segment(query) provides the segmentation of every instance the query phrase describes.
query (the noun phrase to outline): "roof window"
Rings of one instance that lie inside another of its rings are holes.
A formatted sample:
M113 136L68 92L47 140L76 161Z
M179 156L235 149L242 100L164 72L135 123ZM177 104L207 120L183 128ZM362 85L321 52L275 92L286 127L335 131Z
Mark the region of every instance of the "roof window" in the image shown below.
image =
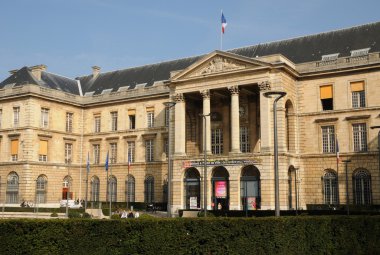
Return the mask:
M340 53L333 53L335 54L322 55L322 61L332 61L337 60Z
M364 48L362 49L354 50L350 51L351 53L351 57L355 57L364 56L368 55L370 48Z

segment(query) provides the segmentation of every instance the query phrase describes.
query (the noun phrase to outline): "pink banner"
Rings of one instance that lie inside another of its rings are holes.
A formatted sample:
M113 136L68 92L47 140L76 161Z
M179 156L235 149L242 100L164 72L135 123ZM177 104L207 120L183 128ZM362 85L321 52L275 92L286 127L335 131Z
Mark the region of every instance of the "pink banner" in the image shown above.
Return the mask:
M215 196L220 198L224 198L227 197L227 182L225 181L215 181Z

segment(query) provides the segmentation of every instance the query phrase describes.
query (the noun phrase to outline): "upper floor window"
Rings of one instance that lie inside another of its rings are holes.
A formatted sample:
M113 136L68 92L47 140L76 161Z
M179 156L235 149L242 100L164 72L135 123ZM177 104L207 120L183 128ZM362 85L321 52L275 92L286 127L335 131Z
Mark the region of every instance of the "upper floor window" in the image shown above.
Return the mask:
M170 107L166 106L168 107L165 107L165 126L168 127L169 125L169 119L170 111Z
M39 145L39 161L46 162L47 162L48 150L48 141L44 140L40 140Z
M216 129L212 129L211 132L211 148L212 154L222 154L223 152L223 130L218 128Z
M14 127L18 127L19 126L20 118L20 107L13 107L13 125Z
M13 161L17 161L18 159L18 150L19 140L11 140L11 160Z
M94 160L94 164L98 164L100 163L99 159L100 161L100 144L94 144L93 146Z
M49 109L45 108L41 108L41 127L44 128L48 128L49 122Z
M101 117L99 116L94 116L94 132L97 133L101 132Z
M67 112L66 115L66 132L70 132L70 134L73 130L72 131L73 123L73 113L71 113Z
M117 131L118 129L117 125L118 119L118 112L111 112L111 131Z
M320 97L323 111L324 110L333 110L333 89L332 85L326 85L320 87Z
M135 162L135 142L133 141L128 141L127 144L128 148L127 149L127 158L128 162Z
M154 141L151 139L145 141L146 155L146 160L147 162L151 162L154 161Z
M111 154L110 155L110 162L112 163L116 163L117 161L117 143L110 143Z
M0 129L2 126L2 109L0 109Z
M73 145L70 143L65 143L65 163L67 164L72 163L72 155Z
M249 135L249 131L248 127L240 127L240 148L241 152L246 153L250 152L250 146Z
M356 82L352 82L350 83L351 87L352 97L352 107L355 108L359 108L364 107L366 106L365 99L364 81L360 81Z
M135 129L136 127L136 122L135 124L136 117L135 119L136 113L135 109L129 109L128 112L129 128L130 129Z
M334 153L335 151L335 127L333 126L323 126L322 129L322 145L323 153Z
M167 158L169 155L169 144L168 140L169 142L168 138L164 138L163 143L163 150L166 155Z
M154 108L152 107L148 108L147 109L147 127L150 128L154 127Z
M357 152L367 151L367 136L366 123L357 123L352 125L353 131L353 133L354 151Z

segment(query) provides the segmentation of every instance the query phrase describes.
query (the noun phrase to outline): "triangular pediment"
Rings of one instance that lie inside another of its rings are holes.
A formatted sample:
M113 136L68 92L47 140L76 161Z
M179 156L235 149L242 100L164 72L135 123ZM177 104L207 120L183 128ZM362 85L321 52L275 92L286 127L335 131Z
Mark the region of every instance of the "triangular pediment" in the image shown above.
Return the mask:
M203 58L199 60L185 69L181 71L176 73L171 79L173 81L209 76L210 75L215 75L232 72L240 71L242 70L266 67L270 66L270 64L260 61L238 55L226 52L219 51L215 51L207 55Z

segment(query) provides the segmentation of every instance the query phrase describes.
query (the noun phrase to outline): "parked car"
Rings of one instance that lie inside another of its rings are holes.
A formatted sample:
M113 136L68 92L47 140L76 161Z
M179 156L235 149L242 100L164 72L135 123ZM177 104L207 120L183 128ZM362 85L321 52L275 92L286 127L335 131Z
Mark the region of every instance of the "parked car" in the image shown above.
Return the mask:
M78 203L74 200L66 200L64 199L60 201L60 206L62 207L66 207L67 202L68 203L68 207L71 208L75 209L82 208L82 205L79 201Z

